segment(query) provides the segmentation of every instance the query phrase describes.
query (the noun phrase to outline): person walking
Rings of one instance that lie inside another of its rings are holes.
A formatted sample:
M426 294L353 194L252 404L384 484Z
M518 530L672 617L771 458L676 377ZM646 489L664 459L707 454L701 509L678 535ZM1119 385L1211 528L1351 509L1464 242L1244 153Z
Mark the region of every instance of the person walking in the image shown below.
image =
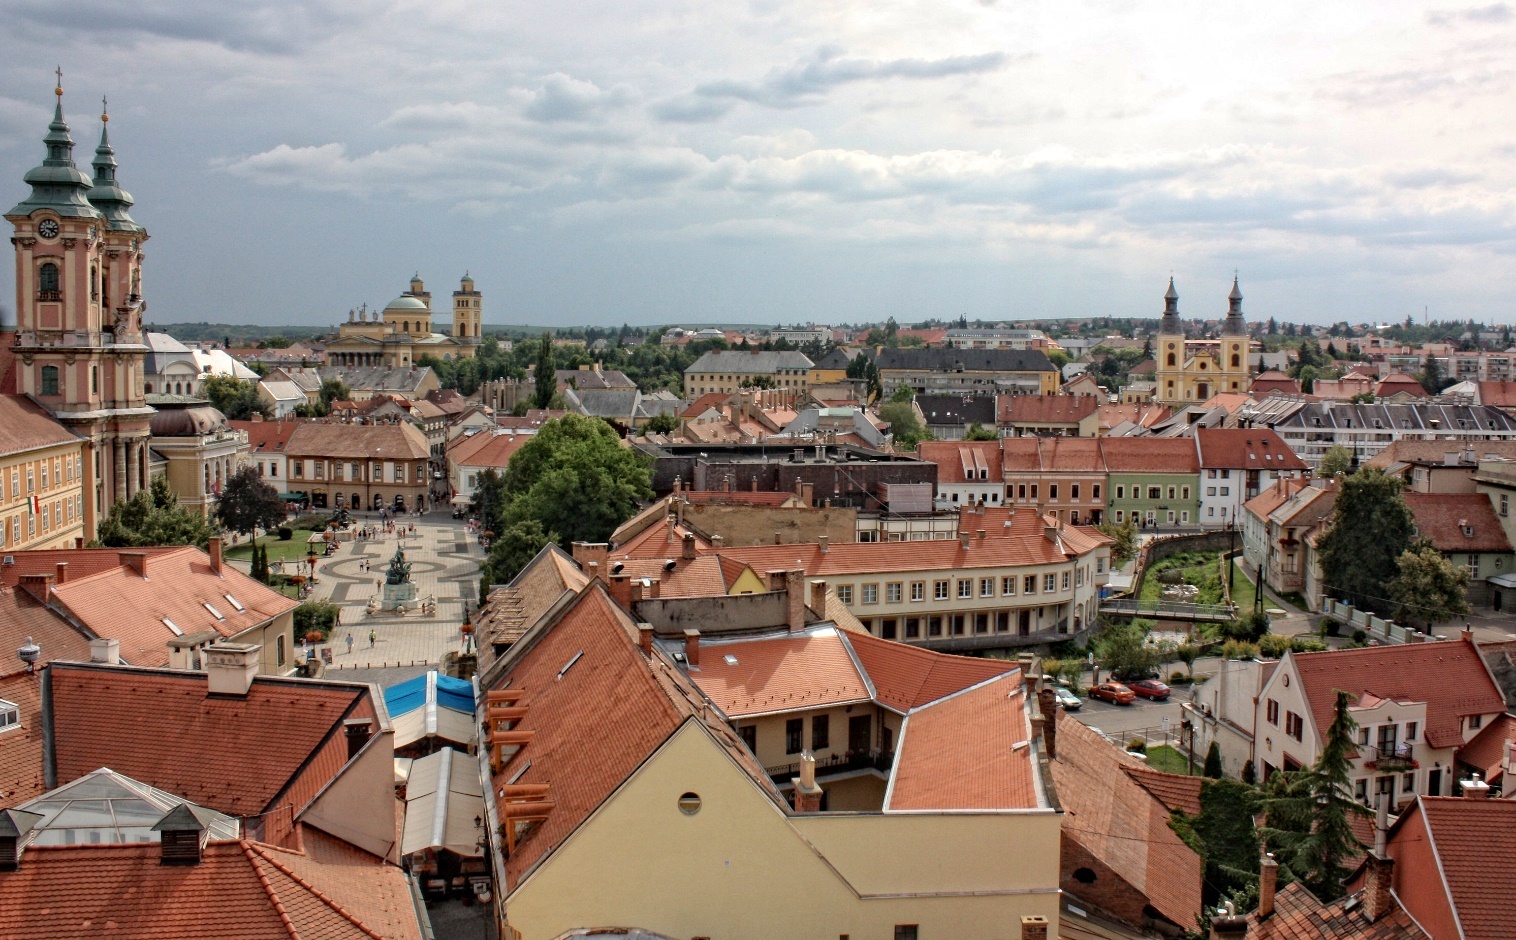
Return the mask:
M374 648L376 643L377 635L375 630L371 629L369 635L369 639L370 649Z
M345 641L347 649L347 653L351 655L354 643L354 639L350 631L345 635Z

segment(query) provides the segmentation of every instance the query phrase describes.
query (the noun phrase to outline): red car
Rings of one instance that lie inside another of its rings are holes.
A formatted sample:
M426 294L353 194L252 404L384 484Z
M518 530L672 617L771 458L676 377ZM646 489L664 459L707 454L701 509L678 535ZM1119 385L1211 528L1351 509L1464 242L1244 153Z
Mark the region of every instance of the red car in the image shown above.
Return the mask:
M1156 679L1143 679L1129 684L1130 690L1137 695L1146 698L1157 701L1167 700L1170 696L1172 690L1166 684Z
M1132 690L1123 684L1114 682L1106 682L1099 685L1090 690L1089 696L1118 705L1129 705L1133 703L1136 697Z

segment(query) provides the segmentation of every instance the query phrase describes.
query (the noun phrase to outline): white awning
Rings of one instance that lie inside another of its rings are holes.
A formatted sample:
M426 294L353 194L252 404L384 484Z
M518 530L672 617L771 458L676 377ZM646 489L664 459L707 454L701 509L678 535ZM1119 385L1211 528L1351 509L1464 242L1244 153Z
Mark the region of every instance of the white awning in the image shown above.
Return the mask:
M1516 588L1516 573L1506 573L1492 576L1486 579L1487 583L1502 588Z
M450 501L451 505L458 506L464 506L468 505L472 502L472 498L469 496L460 494L454 496Z
M444 849L466 857L481 857L483 851L479 844L481 833L473 820L484 815L483 793L476 759L465 753L444 748L434 754L413 760L407 786L406 814L401 843L401 855L409 855L429 849Z

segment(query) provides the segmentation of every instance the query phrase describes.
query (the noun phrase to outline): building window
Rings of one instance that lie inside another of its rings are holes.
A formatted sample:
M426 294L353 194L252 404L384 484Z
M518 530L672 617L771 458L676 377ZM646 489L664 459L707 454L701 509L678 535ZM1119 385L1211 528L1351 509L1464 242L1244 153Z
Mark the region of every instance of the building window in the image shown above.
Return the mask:
M1125 498L1125 487L1121 485L1116 486L1115 498L1119 500Z
M886 584L886 603L900 603L902 599L902 583L896 582Z
M1026 575L1023 579L1023 594L1032 594L1036 593L1036 586L1037 580L1036 575Z
M1161 498L1161 487L1157 486L1150 486L1148 489L1148 498L1152 500L1156 500Z
M1418 727L1418 722L1408 722L1406 726L1406 733L1405 737L1407 743L1413 743L1417 737Z
M920 635L920 618L914 617L907 617L905 621L905 639L917 639Z
M1052 573L1048 573L1043 576L1043 592L1055 592L1057 583L1056 575Z
M756 737L757 725L745 725L738 728L739 736L750 752L756 755Z
M304 479L304 460L296 460L291 464L292 468L292 477L296 479Z
M957 583L957 597L960 599L967 599L973 596L973 588L972 579L959 579Z
M1279 722L1279 716L1280 708L1277 700L1269 699L1266 706L1267 720L1270 724L1277 726ZM1366 729L1363 733L1365 737L1362 743L1367 744Z
M863 604L876 604L878 601L878 584L862 584L861 591L861 600Z
M281 634L276 639L276 665L281 666L285 665L286 655L286 637Z
M45 294L55 295L60 291L59 270L56 264L49 262L41 265L38 274L38 290ZM50 299L58 299L54 296Z
M1002 584L1001 587L1003 596L1014 596L1016 593L1016 576L1004 576L1001 580Z
M1058 484L1050 484L1049 489L1049 499L1056 500L1059 498L1059 488Z
M1416 786L1416 775L1414 772L1404 773L1402 780L1402 792L1407 794L1415 792Z
M1298 741L1303 740L1303 721L1302 717L1292 712L1286 712L1286 723L1285 728L1288 735Z
M938 580L934 582L934 599L939 600L944 600L949 598L949 588L950 582L947 580Z
M1062 574L1062 590L1068 590L1070 586L1070 572L1065 570Z
M995 583L993 578L980 578L980 597L991 597L995 596Z
M1101 486L1098 484L1092 484L1092 499L1096 501L1101 500Z
M838 585L836 589L838 598L841 603L845 605L851 605L853 602L853 585Z
M1181 498L1186 500L1190 498L1190 486L1183 486L1181 489ZM1223 495L1226 495L1225 491L1223 491Z
M799 718L786 720L786 754L793 754L800 753L803 748L803 719Z
M59 371L58 366L42 366L41 373L41 395L59 395Z
M1362 778L1355 781L1355 796L1360 803L1368 804L1368 782L1367 778Z
M812 751L820 751L829 748L829 716L825 715L812 716Z
M1071 484L1071 498L1076 501L1080 499L1080 484Z
M1470 729L1478 729L1482 727L1482 715L1476 715L1478 714L1469 716L1468 725Z
M911 924L896 924L894 930L894 940L918 940L919 931L917 925Z
M911 601L915 602L924 601L925 593L925 581L915 581L911 583L910 592Z

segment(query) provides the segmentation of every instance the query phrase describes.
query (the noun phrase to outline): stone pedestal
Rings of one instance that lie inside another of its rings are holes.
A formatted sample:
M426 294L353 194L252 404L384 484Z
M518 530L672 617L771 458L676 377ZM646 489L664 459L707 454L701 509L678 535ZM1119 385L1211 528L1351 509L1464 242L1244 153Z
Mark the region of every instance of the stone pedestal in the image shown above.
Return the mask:
M382 590L382 608L386 610L397 610L404 604L409 604L415 602L417 595L417 586L413 583L408 582L400 584L384 584Z

